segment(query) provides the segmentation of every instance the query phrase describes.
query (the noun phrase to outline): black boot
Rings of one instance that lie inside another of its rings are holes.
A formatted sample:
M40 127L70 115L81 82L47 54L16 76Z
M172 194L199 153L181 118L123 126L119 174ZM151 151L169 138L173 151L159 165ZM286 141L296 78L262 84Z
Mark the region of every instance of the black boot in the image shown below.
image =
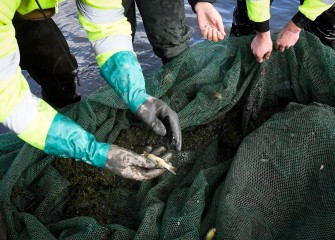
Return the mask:
M49 78L52 78L47 81L41 82L42 94L42 98L52 106L56 108L61 108L79 101L81 100L81 96L76 93L76 87L75 80L76 76L72 69L74 65L76 69L78 66L76 61L73 55L62 55L59 59L54 66L52 74ZM37 82L39 82L40 75L35 77ZM70 66L69 61L73 62Z
M80 101L81 100L81 96L76 93L75 93L72 95L57 95L57 96L53 93L51 93L47 90L42 88L42 97L44 101L45 101L53 107L56 108L62 108L69 105Z

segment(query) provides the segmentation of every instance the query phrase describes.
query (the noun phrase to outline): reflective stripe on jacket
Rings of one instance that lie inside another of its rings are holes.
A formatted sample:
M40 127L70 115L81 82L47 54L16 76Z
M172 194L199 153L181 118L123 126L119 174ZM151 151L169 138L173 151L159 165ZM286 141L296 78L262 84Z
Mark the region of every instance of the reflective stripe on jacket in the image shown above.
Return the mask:
M92 43L96 56L97 63L101 67L114 53L122 51L133 51L131 32L131 26L124 15L124 9L122 5L122 0L108 0L104 1L88 0L76 0L78 11L78 17L79 21L86 30L88 35L88 40Z

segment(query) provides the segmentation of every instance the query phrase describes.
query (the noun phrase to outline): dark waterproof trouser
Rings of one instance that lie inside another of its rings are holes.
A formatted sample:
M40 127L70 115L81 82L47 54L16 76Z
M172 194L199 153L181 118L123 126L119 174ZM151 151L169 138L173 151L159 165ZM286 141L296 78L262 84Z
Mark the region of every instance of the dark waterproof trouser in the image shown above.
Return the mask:
M331 46L335 51L335 3L332 7L323 13L313 21L309 22L305 29L306 30L313 33L326 45ZM242 36L254 34L255 30L253 24L248 17L247 12L246 0L237 0L237 4L234 10L233 17L233 22L230 35L233 36ZM300 0L301 5L303 2L303 0ZM271 5L272 3L273 0L271 0Z
M135 2L142 18L144 26L148 39L152 46L155 54L162 59L163 63L170 61L173 58L177 56L186 49L188 48L188 41L192 36L193 32L192 29L185 24L185 13L184 0L123 0L122 3L125 9L125 14L132 27L133 38L136 31L136 11Z
M75 77L72 73L73 70L78 67L77 61L71 53L68 45L63 35L57 26L51 18L47 20L34 21L24 20L16 16L13 20L13 24L15 28L20 54L20 63L21 69L27 70L31 76L37 83L41 85L42 91L41 93L44 100L54 107L60 108L80 100L80 96L76 95Z

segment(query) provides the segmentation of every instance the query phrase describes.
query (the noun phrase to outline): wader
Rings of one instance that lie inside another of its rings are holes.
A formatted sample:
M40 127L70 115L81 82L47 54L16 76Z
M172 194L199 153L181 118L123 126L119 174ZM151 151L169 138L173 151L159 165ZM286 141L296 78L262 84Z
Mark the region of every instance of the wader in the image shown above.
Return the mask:
M324 44L330 46L335 50L335 4L331 8L324 12L313 21L310 21L304 29L315 34ZM253 24L248 17L247 11L246 0L237 0L237 4L234 10L233 17L233 21L230 36L243 36L248 35L255 34L255 32ZM303 0L299 1L302 5ZM271 0L271 5L273 0Z
M169 62L173 58L177 56L186 49L188 48L188 41L192 36L193 30L185 24L185 9L183 0L123 0L122 3L125 9L125 14L132 27L133 39L136 31L136 11L135 2L142 18L147 37L153 48L154 53L160 58L161 58L163 63Z
M41 93L44 100L54 107L60 108L73 103L79 101L81 97L76 92L75 77L72 73L73 69L78 67L77 61L71 53L68 45L63 35L51 17L48 18L49 22L43 17L29 19L17 13L12 21L15 28L20 54L20 65L21 69L27 70L31 76L41 87L42 91ZM62 44L63 48L59 46Z

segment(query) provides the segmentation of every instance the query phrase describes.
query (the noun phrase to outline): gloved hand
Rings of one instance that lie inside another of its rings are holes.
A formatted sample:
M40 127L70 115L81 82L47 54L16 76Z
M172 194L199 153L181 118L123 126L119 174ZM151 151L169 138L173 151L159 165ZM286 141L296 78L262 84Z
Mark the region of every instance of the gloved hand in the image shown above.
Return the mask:
M167 143L168 147L174 146L177 151L180 151L182 142L181 137L181 132L178 115L165 103L158 99L151 97L142 104L139 108L136 113L137 116L152 129L155 133L159 135L164 136L168 133L168 141Z
M257 32L256 35L251 44L251 49L253 53L256 58L257 62L261 63L265 60L263 59L269 59L270 56L272 51L273 45L270 34L270 31L266 31L268 32Z
M210 41L212 41L216 42L224 39L225 33L221 15L220 14L211 3L207 2L199 2L195 5L194 9L197 15L198 24L201 31L203 37L204 37Z
M301 28L300 28L291 20L281 31L278 35L278 37L276 41L276 45L275 47L277 51L282 52L290 47L295 45L299 38L299 35L301 31Z
M148 159L143 156L118 146L105 143L97 142L93 135L86 131L73 121L65 116L57 113L53 120L47 135L44 151L49 154L52 154L57 156L76 159L78 161L82 161L91 165L102 168L106 168L123 177L135 180L144 180L156 177L164 173L166 169L157 169L156 163ZM170 160L172 156L171 152L164 152L166 148L159 148L152 152L155 155L162 155L162 158L168 161Z
M109 152L108 150L107 160L105 165L105 169L108 169L121 176L125 178L136 180L146 180L157 177L167 171L161 168L158 169L156 163L153 161L148 159L142 155L138 154L134 152L121 147L115 145L111 145ZM169 162L172 156L172 152L165 152L166 149L164 147L160 147L150 152L150 153L160 157L168 162Z
M101 73L104 78L109 84L118 94L129 107L131 111L135 114L144 122L156 133L162 136L168 135L169 143L169 147L174 146L178 152L181 150L181 128L180 130L178 115L164 102L146 94L144 77L141 68L137 59L133 52L127 51L123 51L115 54L108 59L101 67Z

